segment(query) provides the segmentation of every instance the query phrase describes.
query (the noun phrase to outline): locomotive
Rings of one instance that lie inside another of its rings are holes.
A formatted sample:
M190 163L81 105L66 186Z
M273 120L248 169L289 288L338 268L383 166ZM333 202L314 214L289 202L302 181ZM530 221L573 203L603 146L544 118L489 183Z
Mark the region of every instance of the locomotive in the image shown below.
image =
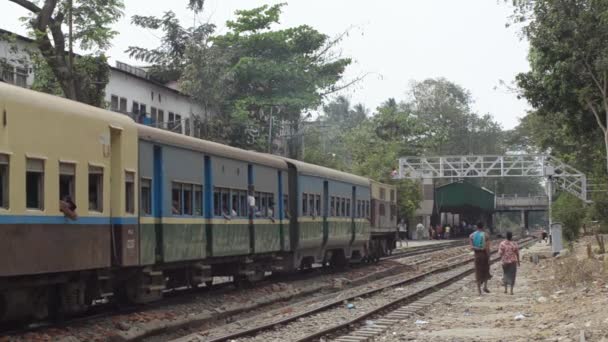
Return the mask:
M236 283L260 279L268 272L288 272L324 264L338 266L377 258L394 248L396 220L396 192L394 188L356 175L273 155L244 150L135 123L128 116L0 82L0 322L22 319L43 319L51 315L76 314L88 309L94 301L102 299L144 303L160 299L165 289L213 283L213 276L231 276Z

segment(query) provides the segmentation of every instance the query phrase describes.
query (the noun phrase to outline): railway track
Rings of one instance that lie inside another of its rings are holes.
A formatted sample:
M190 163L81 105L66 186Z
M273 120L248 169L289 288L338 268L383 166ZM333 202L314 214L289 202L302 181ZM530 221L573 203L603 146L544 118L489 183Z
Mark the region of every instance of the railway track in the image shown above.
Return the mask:
M172 290L167 293L167 298L161 301L141 306L118 306L111 304L107 304L95 306L85 314L79 316L67 318L60 321L45 321L13 327L8 326L0 327L0 336L6 336L8 335L17 336L35 332L41 332L48 329L62 329L74 326L86 324L87 321L97 320L112 317L118 315L124 315L157 308L173 304L177 302L183 302L205 290L215 293L222 293L231 290L231 283L229 280L214 284L210 289L202 288L192 289ZM387 260L405 258L434 252L449 248L460 246L466 244L466 240L456 240L450 242L410 248L404 251L400 252L381 258L381 260ZM314 271L319 272L315 275L307 274L273 275L253 286L260 286L278 282L297 280L336 273L334 270L322 269L319 267Z
M410 303L425 297L463 278L472 272L473 268L468 264L472 262L473 257L466 257L462 260L440 266L420 274L406 278L399 276L388 277L372 284L350 289L341 294L319 302L300 305L287 314L270 313L261 318L255 318L237 322L218 328L187 335L173 340L173 342L193 342L197 341L216 342L236 340L249 341L315 341L357 324L374 316L384 314L398 306ZM357 337L352 337L342 339L350 342L363 339L363 335L381 331L380 325L368 328ZM535 240L529 239L520 242L523 246ZM388 324L392 319L385 319L382 323ZM499 258L493 257L492 263Z

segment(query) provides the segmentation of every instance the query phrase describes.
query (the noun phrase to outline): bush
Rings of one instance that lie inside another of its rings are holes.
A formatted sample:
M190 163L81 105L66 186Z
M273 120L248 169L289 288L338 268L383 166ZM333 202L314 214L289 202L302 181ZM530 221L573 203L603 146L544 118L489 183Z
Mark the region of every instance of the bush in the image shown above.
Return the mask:
M562 232L564 239L568 241L575 241L579 236L583 220L587 214L582 201L569 193L561 193L552 205L553 214L555 222L561 222L563 231Z

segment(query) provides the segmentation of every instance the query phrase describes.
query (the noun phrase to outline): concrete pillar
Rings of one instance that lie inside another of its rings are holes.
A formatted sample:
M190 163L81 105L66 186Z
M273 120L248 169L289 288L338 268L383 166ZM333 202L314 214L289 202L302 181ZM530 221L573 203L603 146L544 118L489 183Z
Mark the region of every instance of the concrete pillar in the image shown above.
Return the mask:
M520 226L523 227L527 226L526 225L526 212L525 210L521 210L521 222Z

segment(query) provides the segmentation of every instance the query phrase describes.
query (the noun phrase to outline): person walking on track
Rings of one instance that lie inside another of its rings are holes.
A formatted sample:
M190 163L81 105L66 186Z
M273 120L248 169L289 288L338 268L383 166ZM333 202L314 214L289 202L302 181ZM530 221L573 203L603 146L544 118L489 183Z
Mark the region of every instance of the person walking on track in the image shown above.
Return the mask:
M484 226L482 222L477 223L477 230L469 236L471 248L473 249L475 256L475 272L478 292L481 296L482 292L481 286L483 283L483 292L489 293L487 285L489 279L491 279L489 262L490 252L490 237L484 230Z
M501 257L503 272L503 284L505 289L504 292L506 295L507 291L507 287L510 286L510 294L513 295L513 288L515 283L517 268L520 264L519 249L518 244L512 240L512 232L506 232L506 240L502 241L499 246L498 251Z

